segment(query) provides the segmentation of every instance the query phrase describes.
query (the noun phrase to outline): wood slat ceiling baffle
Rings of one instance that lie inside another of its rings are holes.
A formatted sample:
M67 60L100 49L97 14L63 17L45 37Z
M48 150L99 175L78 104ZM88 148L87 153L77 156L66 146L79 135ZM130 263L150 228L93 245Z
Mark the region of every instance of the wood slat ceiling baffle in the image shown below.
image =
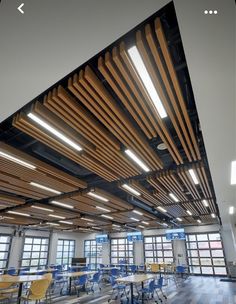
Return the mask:
M30 217L18 216L13 214L3 213L0 218L0 224L4 224L19 225L28 225L39 224L40 221L32 218Z
M35 169L30 169L10 160L4 158L0 156L0 165L1 169L0 176L0 189L7 192L12 193L26 197L30 198L39 199L49 197L56 194L51 192L50 191L38 188L30 184L30 182L34 182L39 184L53 189L59 192L70 192L78 189L79 188L84 188L88 185L83 181L71 176L43 162L38 160L19 150L5 144L2 141L0 144L0 151L1 151L19 159L35 166Z
M11 195L5 194L1 194L0 192L0 209L5 209L5 208L14 206L18 206L25 203L25 200L17 197L15 197Z
M202 215L204 216L200 216L200 218L203 224L205 223L208 224L213 224L218 223L218 219L216 218L212 218L211 215Z

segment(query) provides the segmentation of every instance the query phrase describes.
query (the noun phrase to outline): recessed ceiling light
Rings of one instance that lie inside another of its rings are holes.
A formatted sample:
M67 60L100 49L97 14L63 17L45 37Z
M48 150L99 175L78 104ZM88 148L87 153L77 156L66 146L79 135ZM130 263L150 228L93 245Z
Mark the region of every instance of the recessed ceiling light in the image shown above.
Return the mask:
M156 208L165 213L168 211L166 209L160 206L159 206Z
M47 216L60 219L65 219L65 217L63 216L61 216L53 214L50 214Z
M16 163L23 166L33 170L36 169L36 166L33 165L27 162L20 159L9 154L2 151L0 151L0 156L6 159Z
M231 164L231 185L235 185L236 183L236 161L232 161Z
M229 209L229 213L230 215L234 214L234 206L230 206Z
M90 191L90 192L87 193L88 195L93 197L97 199L102 201L106 202L110 201L106 198L104 198L104 197L99 195L95 193Z
M111 210L98 206L96 206L96 210L97 209L107 212L111 212Z
M137 210L132 210L132 212L142 216L143 214L143 213Z
M208 200L203 199L205 200L202 200L202 204L203 203L205 207L209 207L209 205L207 201Z
M167 148L166 144L165 143L161 143L157 145L157 149L161 151L168 149Z
M132 217L130 217L131 220L139 222L137 221L141 221L139 219Z
M211 217L213 218L217 218L216 217L215 213L211 213Z
M187 213L191 216L192 216L192 212L188 210L186 210Z
M182 222L182 219L178 217L176 219L181 222Z
M67 203L63 203L56 201L51 201L50 203L54 205L61 206L59 207L64 207L69 209L73 209L74 207L74 206L66 204Z
M21 216L29 217L32 215L20 212L12 211L7 211L7 213L12 214L18 215Z
M83 217L82 217L79 219L86 221L94 222L94 220L89 218Z
M131 193L137 196L140 196L142 194L140 193L133 188L127 184L123 184L122 187L123 188L130 192Z
M65 221L61 220L58 222L70 225L73 225L73 222L69 221Z
M149 223L145 221L140 222L144 224L146 225L149 225Z
M194 183L195 184L199 184L199 181L194 170L193 169L189 169L188 171Z
M113 219L113 217L103 214L101 216L108 219Z
M45 186L34 182L30 182L30 186L31 185L44 190L57 194L61 194L61 192L51 188Z
M139 167L141 167L145 172L149 172L150 170L144 163L144 162L137 157L131 150L127 149L126 148L125 152L133 161L139 165Z
M57 137L61 140L69 145L75 149L75 150L80 151L83 149L77 144L62 133L43 120L36 115L32 113L28 113L27 116L41 126L49 132L56 136Z
M54 212L54 210L42 207L33 205L32 204L31 208L37 209L50 212Z
M169 195L175 202L179 202L179 200L173 193L169 193Z
M167 115L159 96L157 92L150 76L148 72L140 54L136 46L134 46L128 49L128 53L140 77L142 81L142 82L146 89L153 103L161 118L165 118Z

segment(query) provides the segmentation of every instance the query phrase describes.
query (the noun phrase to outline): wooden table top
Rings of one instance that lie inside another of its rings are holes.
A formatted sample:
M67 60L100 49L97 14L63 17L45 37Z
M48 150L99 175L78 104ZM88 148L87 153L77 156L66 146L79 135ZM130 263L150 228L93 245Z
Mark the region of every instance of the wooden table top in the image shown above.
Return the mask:
M0 283L18 283L29 282L36 281L44 279L44 277L40 275L28 275L12 276L6 276L0 275Z
M78 272L67 272L63 273L63 276L72 277L79 277L85 275L92 275L96 273L96 271L82 271Z
M146 281L150 279L155 279L156 277L156 275L150 274L134 274L136 275L132 275L125 277L119 278L116 280L117 282L128 283L140 283L144 281Z
M58 269L53 269L49 268L51 269L46 269L36 270L32 270L24 271L24 273L29 275L38 273L39 272L45 272L49 273L52 272L56 272L57 270Z

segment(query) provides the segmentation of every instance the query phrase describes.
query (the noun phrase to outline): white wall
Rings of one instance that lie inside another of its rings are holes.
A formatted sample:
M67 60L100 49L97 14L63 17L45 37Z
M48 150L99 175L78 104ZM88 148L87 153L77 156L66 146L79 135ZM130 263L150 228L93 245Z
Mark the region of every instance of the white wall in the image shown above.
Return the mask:
M50 237L49 258L49 263L56 263L57 240L61 238L75 240L76 244L75 253L76 257L84 257L84 240L95 239L96 233L88 234L89 233L57 232L50 233L46 231L28 230L25 235ZM221 231L225 253L226 259L228 261L236 261L236 251L234 247L233 236L231 227L222 227L218 225L207 225L205 226L198 226L186 227L185 230L188 233L208 232ZM13 237L11 249L10 253L9 266L19 266L23 247L23 237ZM173 244L176 262L182 264L186 264L186 256L185 241L175 241ZM143 263L144 259L143 242L134 243L135 264ZM103 244L102 263L106 264L110 264L110 244ZM142 232L144 236L165 234L165 229L156 229L154 230L147 230ZM12 234L14 230L12 228L0 226L0 233ZM114 233L110 235L111 238L120 237L126 237L126 233ZM177 256L182 254L182 257Z

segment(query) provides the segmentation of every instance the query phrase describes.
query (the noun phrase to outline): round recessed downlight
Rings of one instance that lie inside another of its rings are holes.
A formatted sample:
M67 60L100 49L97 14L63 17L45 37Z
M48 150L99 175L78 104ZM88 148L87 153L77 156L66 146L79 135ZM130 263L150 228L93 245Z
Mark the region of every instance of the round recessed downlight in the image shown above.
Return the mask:
M166 145L164 144L166 143L161 143L157 145L157 149L159 150L163 150L167 149Z

